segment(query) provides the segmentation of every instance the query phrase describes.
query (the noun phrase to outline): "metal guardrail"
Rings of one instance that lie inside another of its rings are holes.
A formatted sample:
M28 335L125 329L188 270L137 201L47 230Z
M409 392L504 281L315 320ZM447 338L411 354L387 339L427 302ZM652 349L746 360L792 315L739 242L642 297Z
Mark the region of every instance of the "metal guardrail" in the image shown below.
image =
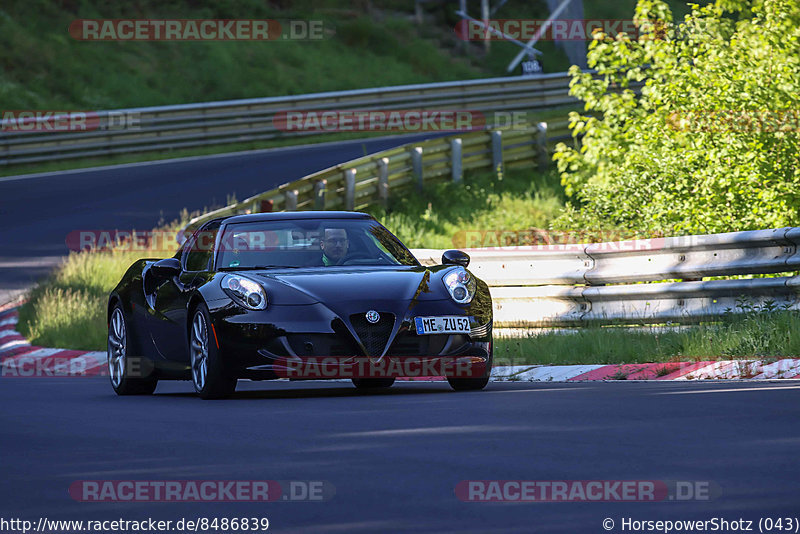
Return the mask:
M785 309L800 310L800 276L746 279L701 280L710 277L786 273L800 269L800 228L777 229L591 244L546 245L525 247L501 247L494 249L464 249L472 258L470 270L489 284L494 303L496 327L576 326L591 324L695 323L706 320L717 320L726 313L739 313L752 309ZM422 249L412 251L424 265L439 264L442 251Z
M570 76L566 73L555 73L533 77L507 77L429 84L411 85L288 96L101 111L92 114L97 127L90 131L72 132L6 131L7 121L3 121L0 130L0 165L7 165L152 151L163 151L204 146L257 141L288 137L307 137L326 133L322 132L281 131L272 123L276 112L295 110L360 110L369 109L392 110L472 110L487 114L497 111L525 111L577 103L576 98L569 96ZM115 120L134 115L138 121L136 128L114 128Z
M230 215L270 211L323 210L331 209L360 210L372 205L387 203L392 190L407 188L424 189L426 184L451 180L459 183L467 171L483 170L502 174L506 169L524 167L545 169L549 164L551 150L556 142L571 139L567 120L554 123L541 123L523 128L500 130L484 130L408 144L337 165L192 219L182 233L191 232L204 222L213 218Z

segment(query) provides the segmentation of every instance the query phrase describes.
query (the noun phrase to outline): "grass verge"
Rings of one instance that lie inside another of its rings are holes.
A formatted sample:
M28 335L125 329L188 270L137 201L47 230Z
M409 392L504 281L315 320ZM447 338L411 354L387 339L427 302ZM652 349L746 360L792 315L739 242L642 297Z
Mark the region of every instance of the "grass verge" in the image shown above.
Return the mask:
M109 292L114 288L128 268L138 259L155 257L151 251L131 251L121 247L108 252L72 252L52 275L32 289L25 304L19 310L18 331L29 339L33 345L81 350L105 350L107 337L106 310ZM156 257L167 257L171 253L160 250ZM177 230L179 224L173 223L170 228Z
M548 227L549 223L560 213L566 199L556 171L539 174L526 170L508 170L499 182L493 174L483 174L465 177L463 184L444 182L428 185L423 193L410 192L403 195L394 195L387 209L377 207L367 210L411 248L460 248L465 246L464 236L466 231L495 232L515 232Z
M788 311L750 313L726 316L720 323L700 325L678 331L637 329L633 330L621 327L588 327L567 334L554 332L520 338L495 338L495 363L500 365L542 364L547 365L645 363L759 358L766 360L800 356L800 313Z

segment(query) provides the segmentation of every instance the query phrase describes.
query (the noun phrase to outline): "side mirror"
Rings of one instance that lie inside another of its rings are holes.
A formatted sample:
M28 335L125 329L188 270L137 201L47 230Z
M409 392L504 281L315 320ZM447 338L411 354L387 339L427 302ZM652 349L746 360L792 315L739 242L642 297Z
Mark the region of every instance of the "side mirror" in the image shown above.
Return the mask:
M459 265L466 268L470 264L470 259L469 255L459 250L448 250L443 253L442 260L442 265Z
M174 258L168 258L157 261L150 266L150 272L159 279L167 279L180 274L181 270L180 260Z

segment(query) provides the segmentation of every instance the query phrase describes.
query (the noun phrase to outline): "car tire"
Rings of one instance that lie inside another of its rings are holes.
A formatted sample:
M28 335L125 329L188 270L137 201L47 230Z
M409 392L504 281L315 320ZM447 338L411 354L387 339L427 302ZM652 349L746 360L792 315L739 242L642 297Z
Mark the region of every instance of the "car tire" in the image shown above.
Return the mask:
M385 389L390 387L395 383L395 378L353 378L352 381L355 387L362 390L375 389Z
M235 391L237 379L227 375L221 360L218 348L216 344L216 336L210 333L211 321L208 309L204 304L200 304L194 310L188 332L189 344L189 355L191 378L196 393L203 399L220 399L228 397Z
M488 363L485 376L477 378L460 378L448 377L447 380L453 390L458 391L476 391L484 389L487 385L490 379L493 362L493 342L489 354Z
M128 326L121 304L117 303L112 310L109 322L108 330L107 359L110 382L117 395L148 395L154 393L158 381L156 377L152 375L136 377L131 375L133 361L130 356L130 338ZM139 368L143 373L144 369L140 364Z

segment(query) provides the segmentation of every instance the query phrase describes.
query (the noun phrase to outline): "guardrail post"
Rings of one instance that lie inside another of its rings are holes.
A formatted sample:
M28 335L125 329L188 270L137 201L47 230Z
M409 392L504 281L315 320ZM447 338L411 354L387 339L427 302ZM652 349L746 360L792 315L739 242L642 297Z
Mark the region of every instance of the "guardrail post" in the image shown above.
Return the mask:
M415 0L415 20L418 25L422 25L423 23L423 11L421 3L421 0Z
M492 131L491 135L492 155L493 169L496 174L498 180L502 181L503 177L503 161L502 138L502 132L498 130L499 131Z
M285 192L285 211L297 211L297 197L298 193L297 190L291 190Z
M325 210L325 196L327 184L327 180L323 179L315 182L314 187L314 205L316 210Z
M459 137L451 140L450 144L451 152L451 173L453 182L461 182L463 177L462 162L462 141Z
M536 138L538 157L538 170L541 172L545 172L549 165L549 152L547 146L547 122L539 122L537 125L537 138Z
M356 169L347 169L344 171L345 185L345 208L348 212L354 210L355 204L355 181Z
M388 174L388 167L389 159L384 157L377 161L379 171L378 182L378 196L382 207L385 208L388 206L389 191Z
M413 173L416 178L417 186L418 191L422 192L423 188L423 177L422 154L423 150L422 147L414 147L411 151L412 167Z

